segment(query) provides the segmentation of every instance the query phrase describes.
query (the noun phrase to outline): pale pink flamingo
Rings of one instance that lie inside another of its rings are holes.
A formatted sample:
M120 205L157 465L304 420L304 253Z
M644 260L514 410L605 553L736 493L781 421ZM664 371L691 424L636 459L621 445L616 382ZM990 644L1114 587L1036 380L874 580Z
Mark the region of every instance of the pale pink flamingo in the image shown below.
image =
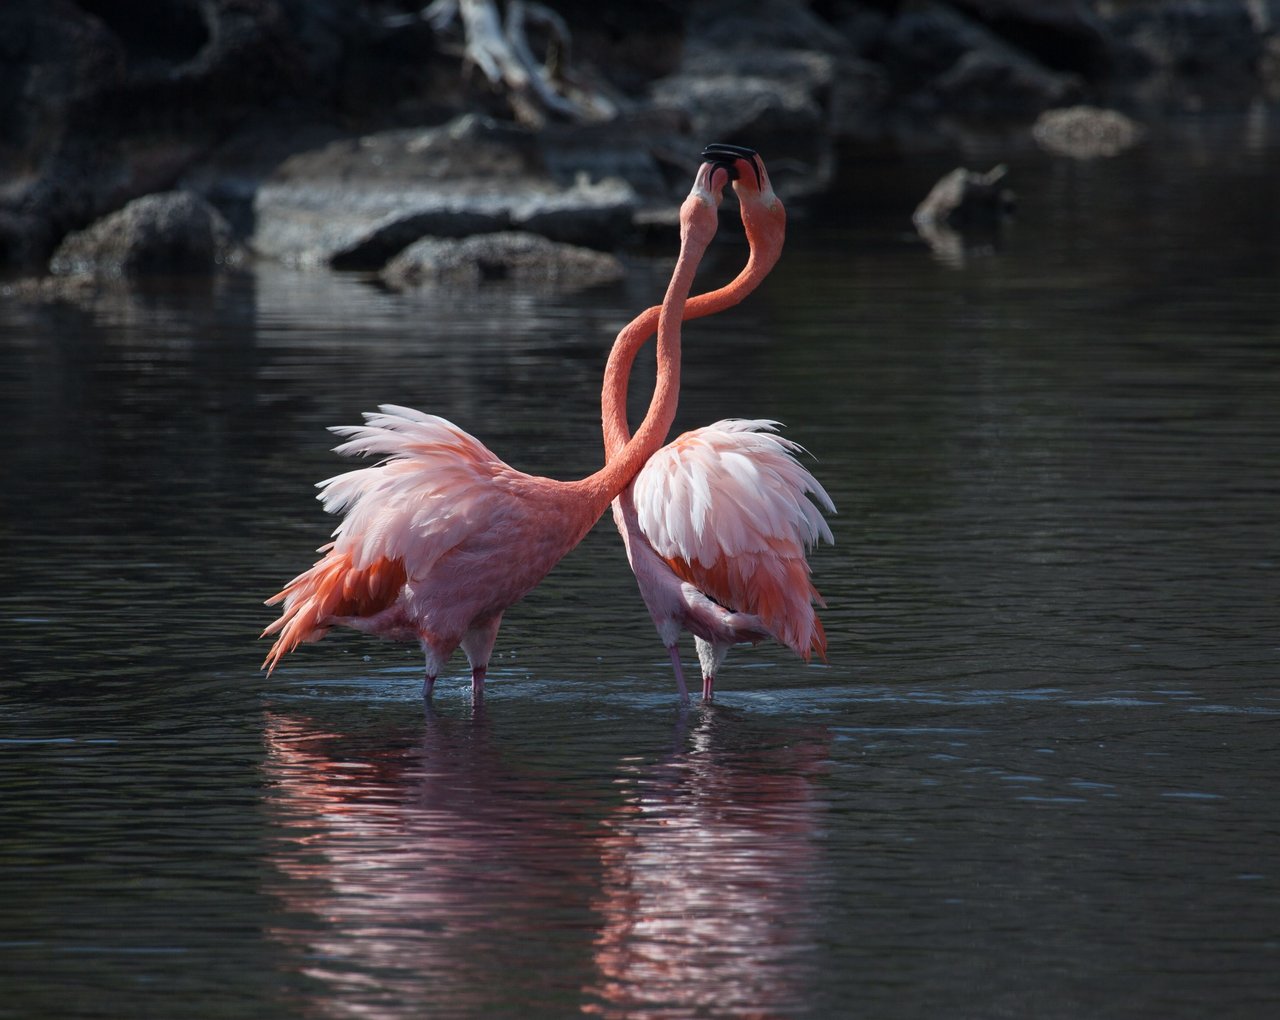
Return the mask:
M834 505L819 482L794 457L801 447L774 434L774 421L729 419L683 434L654 454L613 503L613 514L646 605L671 660L682 701L688 697L677 645L682 629L693 633L702 670L704 700L712 700L716 673L732 645L775 637L807 661L814 652L825 658L826 637L812 604L824 604L811 579L805 551L820 540L834 541L818 507L834 513ZM684 318L708 315L738 303L755 288L778 260L785 234L785 212L771 186L764 163L752 149L712 145L702 156L731 163L736 171L734 185L750 247L749 261L736 279L718 290L688 300ZM625 410L627 382L634 358L668 309L654 307L641 314L620 332L611 353L602 395L602 421L607 462L626 451L630 436Z
M380 464L344 473L319 484L325 511L345 514L319 560L266 603L283 603L283 613L262 634L279 634L263 665L270 670L301 642L319 639L335 624L396 640L420 643L426 657L425 698L452 653L461 645L471 667L473 692L481 695L488 662L504 611L528 593L582 539L610 503L661 444L674 418L679 391L681 320L697 266L718 227L718 205L732 172L722 161L703 162L680 212L681 248L658 323L658 380L642 426L600 470L582 480L564 481L529 475L511 468L471 435L444 419L399 406L385 404L362 425L331 429L347 439L335 451L384 457Z

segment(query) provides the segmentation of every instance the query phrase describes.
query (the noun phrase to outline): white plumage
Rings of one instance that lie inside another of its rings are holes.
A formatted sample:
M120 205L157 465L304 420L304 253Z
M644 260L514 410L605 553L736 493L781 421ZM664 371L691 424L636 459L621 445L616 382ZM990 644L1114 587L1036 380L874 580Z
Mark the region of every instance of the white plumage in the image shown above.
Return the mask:
M691 565L711 567L724 559L747 553L761 553L777 547L779 539L795 545L800 555L819 541L835 542L821 511L835 512L834 504L818 480L794 457L804 448L774 433L779 423L769 420L726 419L682 435L655 454L636 477L633 490L639 525L652 546L664 559L679 559Z
M811 581L806 551L820 541L835 541L822 512L835 512L834 504L818 480L795 458L804 448L776 434L777 421L729 419L683 434L652 456L613 507L644 600L675 666L678 685L684 688L675 645L681 629L694 633L704 677L704 697L709 697L716 671L731 645L774 637L806 659L814 652L825 656L826 638L813 606L823 604Z
M358 570L379 559L402 560L409 578L424 576L439 558L475 531L493 527L494 519L512 513L509 501L501 498L499 480L512 470L476 438L443 418L396 405L380 405L380 413L366 413L364 426L335 426L329 430L347 439L334 450L340 454L382 456L380 464L348 471L319 483L319 497L328 513L346 514L333 533L335 550L351 554L353 564Z

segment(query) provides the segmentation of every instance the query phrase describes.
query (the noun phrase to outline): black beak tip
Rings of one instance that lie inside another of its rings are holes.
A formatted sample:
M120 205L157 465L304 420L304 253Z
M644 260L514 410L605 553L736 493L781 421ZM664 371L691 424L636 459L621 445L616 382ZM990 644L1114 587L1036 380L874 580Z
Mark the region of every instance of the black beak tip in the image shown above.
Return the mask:
M762 187L763 183L758 154L755 150L746 147L723 143L714 143L705 147L700 157L706 161L713 161L718 164L732 166L737 160L742 159L749 161L755 174L758 187ZM731 173L731 179L738 180L736 170Z
M709 160L715 169L721 170L725 171L730 181L735 181L740 177L736 166L733 162L714 158Z
M702 159L711 159L716 157L733 159L740 158L752 160L758 155L755 150L745 147L722 143L712 143L704 149L702 155Z

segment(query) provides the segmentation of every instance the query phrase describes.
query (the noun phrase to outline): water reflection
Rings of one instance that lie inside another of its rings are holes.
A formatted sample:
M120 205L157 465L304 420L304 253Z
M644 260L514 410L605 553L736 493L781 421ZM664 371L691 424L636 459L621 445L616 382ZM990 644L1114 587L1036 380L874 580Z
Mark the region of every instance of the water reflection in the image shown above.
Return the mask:
M500 953L501 948L528 945L530 963L557 941L586 944L589 928L586 910L595 863L589 823L581 806L545 778L506 764L482 706L465 718L449 718L430 712L420 734L405 728L362 739L318 728L306 720L277 714L267 717L268 775L276 791L273 806L284 835L270 859L278 875L270 887L297 923L275 925L270 935L296 949L306 974L320 984L313 1005L326 1016L396 1015L426 1000L444 1005L454 1015L481 1016L510 997L513 984L529 993L523 962Z
M603 918L594 953L599 978L589 991L598 1000L585 1011L610 1018L706 1015L784 1016L803 1011L815 939L815 892L822 873L817 838L822 811L812 785L828 754L825 729L796 731L795 742L755 750L732 746L739 721L720 708L702 712L695 721L688 749L659 764L623 763L618 780L625 802L608 820L600 851L605 873L596 906Z
M360 737L326 728L304 717L273 712L265 720L271 807L278 829L268 887L282 908L268 935L286 948L315 988L312 1006L327 1016L404 1015L426 1000L452 1015L478 1016L519 1006L524 1014L584 1012L609 1017L749 1012L753 1015L789 1015L803 1005L815 943L815 898L823 880L818 841L822 811L813 783L825 766L830 740L826 728L764 733L747 717L719 708L680 719L674 735L676 750L652 762L629 758L614 764L613 792L606 803L574 792L606 787L596 769L558 774L519 762L521 753L495 736L484 706L456 718L430 711L418 732L403 724Z

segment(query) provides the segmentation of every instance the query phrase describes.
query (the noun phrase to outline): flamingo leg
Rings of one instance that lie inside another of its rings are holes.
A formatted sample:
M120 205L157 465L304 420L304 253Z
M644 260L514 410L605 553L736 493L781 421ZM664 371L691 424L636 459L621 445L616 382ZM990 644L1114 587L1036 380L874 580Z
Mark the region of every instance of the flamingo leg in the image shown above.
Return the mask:
M689 699L687 687L680 660L678 646L672 645L668 649L672 663L676 682L681 702L686 704Z
M422 695L424 701L430 701L432 697L436 679L435 675L427 674L424 679Z
M703 675L703 686L702 697L704 702L712 702L714 697L713 688L715 679L713 675Z

